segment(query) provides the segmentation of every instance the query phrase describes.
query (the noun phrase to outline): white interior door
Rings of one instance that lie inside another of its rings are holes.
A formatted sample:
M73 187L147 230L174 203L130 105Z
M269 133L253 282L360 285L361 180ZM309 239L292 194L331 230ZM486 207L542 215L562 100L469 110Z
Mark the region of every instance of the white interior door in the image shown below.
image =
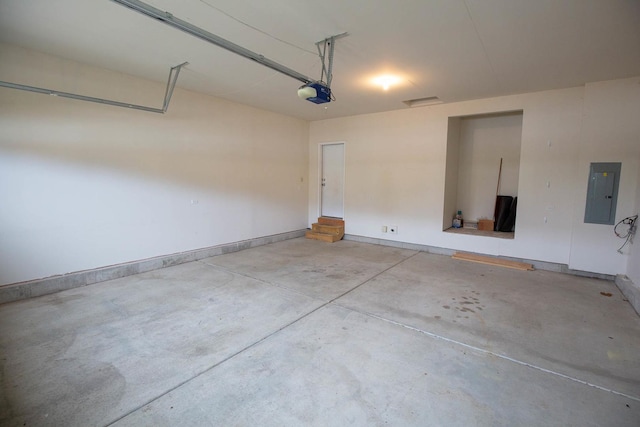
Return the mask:
M321 158L321 216L343 218L344 210L343 204L344 182L344 143L337 143L335 144L328 144L322 145Z

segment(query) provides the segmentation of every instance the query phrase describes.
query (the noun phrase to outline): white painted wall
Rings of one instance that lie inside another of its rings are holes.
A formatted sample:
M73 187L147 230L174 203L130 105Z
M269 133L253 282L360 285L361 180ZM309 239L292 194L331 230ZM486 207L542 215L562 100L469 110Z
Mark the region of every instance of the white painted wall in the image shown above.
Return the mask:
M304 228L314 221L318 211L318 143L346 140L345 217L350 234L492 254L563 263L575 269L609 274L628 273L636 283L640 277L637 244L622 256L615 251L622 242L613 236L612 227L583 224L589 162L623 162L617 219L636 213L639 206L640 77L572 88L320 121L312 123L177 89L168 113L159 115L0 88L0 285L135 260ZM443 233L448 117L523 110L517 234L513 240ZM148 105L161 105L164 85L0 44L0 79ZM382 234L380 225L399 225L399 235Z
M616 253L618 239L612 240L612 226L603 232L582 224L579 212L584 213L589 158L599 161L623 161L623 174L620 191L619 216L629 211L626 203L636 206L636 186L631 182L638 177L638 113L640 109L639 78L635 78L566 89L517 95L313 122L310 128L309 173L309 224L315 220L313 213L317 212L317 144L327 141L346 140L349 148L346 158L345 214L347 232L351 234L496 255L501 255L566 264L571 268L607 274L626 272L627 258ZM510 111L523 110L521 157L518 190L519 199L516 237L512 240L444 233L442 229L444 207L448 117ZM398 236L382 233L380 225L398 225ZM583 129L583 109L587 116Z
M579 157L578 178L581 182L576 189L576 204L574 214L574 229L570 265L579 270L605 271L611 273L625 273L629 258L628 251L621 255L615 251L624 242L615 236L611 225L585 224L584 218L590 162L621 162L622 166L615 222L637 213L637 200L638 172L640 156L640 78L629 79L588 84L585 88L584 116Z
M166 114L162 115L0 88L0 285L137 260L305 228L308 199L306 178L308 174L308 122L178 89ZM161 106L165 85L0 44L0 79L20 83L147 105Z
M500 159L502 158L502 169L499 194L514 197L518 195L518 189L521 137L522 133L522 114L506 114L498 116L467 117L461 119L459 150L459 160L458 185L456 210L461 210L465 219L475 221L481 218L493 218L495 208L496 192L500 170Z

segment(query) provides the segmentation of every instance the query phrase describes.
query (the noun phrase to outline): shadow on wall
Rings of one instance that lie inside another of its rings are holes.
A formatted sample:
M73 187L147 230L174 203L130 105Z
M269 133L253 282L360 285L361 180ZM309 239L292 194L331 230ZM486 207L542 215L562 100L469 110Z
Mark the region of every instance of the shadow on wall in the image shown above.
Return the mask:
M308 122L185 91L176 91L169 113L162 115L5 89L0 90L0 285L46 277L301 229L306 222L308 187L299 179L308 175Z
M194 104L180 103L178 92L169 112L163 115L81 102L73 100L58 99L1 88L5 106L0 105L1 118L0 151L117 171L186 186L237 194L247 192L260 196L256 188L268 189L267 183L296 186L302 173L306 173L306 142L308 125L302 121L203 96L190 96L197 99Z

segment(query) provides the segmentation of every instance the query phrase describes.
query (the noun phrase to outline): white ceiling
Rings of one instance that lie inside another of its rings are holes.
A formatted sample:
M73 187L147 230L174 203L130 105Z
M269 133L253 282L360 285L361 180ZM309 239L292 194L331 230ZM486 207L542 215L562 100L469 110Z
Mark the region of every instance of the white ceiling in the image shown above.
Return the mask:
M321 65L314 42L348 31L349 35L336 42L332 89L337 101L318 106L296 96L300 82L142 15L109 0L0 0L0 41L164 83L170 67L188 61L178 80L179 87L310 120L408 108L403 100L434 96L449 102L582 85L586 82L640 76L640 0L253 0L144 0L146 3L315 79L320 77ZM371 78L385 72L400 75L401 83L385 92L369 83Z

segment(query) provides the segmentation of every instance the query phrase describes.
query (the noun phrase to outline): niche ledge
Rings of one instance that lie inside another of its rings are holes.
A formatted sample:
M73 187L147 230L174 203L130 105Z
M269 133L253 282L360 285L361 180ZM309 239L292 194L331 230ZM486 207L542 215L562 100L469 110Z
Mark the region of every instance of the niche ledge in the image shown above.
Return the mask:
M455 228L451 227L442 231L446 233L456 234L460 234L486 237L506 239L515 239L515 232L504 232L485 230L480 230L469 228Z

